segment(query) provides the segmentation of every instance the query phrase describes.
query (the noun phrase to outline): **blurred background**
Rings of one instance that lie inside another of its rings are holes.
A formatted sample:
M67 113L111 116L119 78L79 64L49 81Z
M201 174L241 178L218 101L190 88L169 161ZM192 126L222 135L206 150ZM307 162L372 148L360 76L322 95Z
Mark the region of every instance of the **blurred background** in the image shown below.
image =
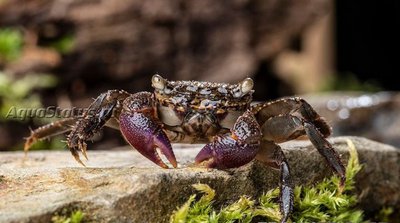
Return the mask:
M400 110L399 83L394 80L398 70L396 64L398 57L400 36L395 30L400 27L400 5L396 0L382 2L368 1L298 0L294 1L250 0L217 1L207 0L130 0L118 1L96 0L85 1L75 0L0 0L0 150L22 150L23 138L29 135L29 129L48 123L52 119L34 118L22 119L6 117L11 108L34 108L57 106L61 108L86 107L101 93L110 89L122 89L132 92L151 90L150 77L157 72L170 80L197 80L235 83L249 76L255 80L255 100L262 101L292 95L299 95L306 98L334 126L334 135L359 135L400 147L400 120L398 116ZM118 131L106 129L89 143L89 149L107 149L126 144ZM63 136L34 145L35 149L64 149Z

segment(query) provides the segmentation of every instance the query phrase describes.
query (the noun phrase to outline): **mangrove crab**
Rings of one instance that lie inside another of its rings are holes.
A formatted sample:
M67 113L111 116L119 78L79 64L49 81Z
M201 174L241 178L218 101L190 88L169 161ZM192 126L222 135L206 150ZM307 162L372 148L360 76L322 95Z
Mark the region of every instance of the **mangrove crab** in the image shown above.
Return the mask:
M143 155L156 164L164 168L168 168L167 164L162 160L159 154L164 154L172 167L177 168L177 162L171 146L171 142L206 143L194 160L197 165L210 168L224 169L238 167L246 164L255 159L271 167L280 169L281 173L280 184L280 208L282 215L282 223L287 220L293 207L293 188L290 177L289 165L278 143L295 139L306 135L319 152L326 160L330 166L340 177L342 187L345 181L345 169L338 154L326 139L331 133L331 128L306 101L298 97L289 97L263 103L252 103L253 85L253 80L249 78L235 84L218 83L195 81L169 81L157 74L152 77L153 93L147 92L142 92L131 94L122 90L110 90L97 97L82 116L67 118L47 125L32 131L25 144L26 152L35 141L54 135L70 131L67 140L67 144L74 158L80 163L84 165L79 156L78 150L87 158L86 151L86 142L104 126L119 129L127 142Z

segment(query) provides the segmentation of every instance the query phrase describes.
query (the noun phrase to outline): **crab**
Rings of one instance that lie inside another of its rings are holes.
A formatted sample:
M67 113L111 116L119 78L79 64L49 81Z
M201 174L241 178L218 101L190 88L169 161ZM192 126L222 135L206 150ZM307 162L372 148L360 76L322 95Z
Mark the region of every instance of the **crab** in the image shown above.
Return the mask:
M177 162L170 142L181 143L206 143L195 158L195 165L208 168L225 169L240 167L256 159L266 165L280 170L280 209L282 216L281 222L286 222L293 208L293 186L291 181L289 164L279 144L283 142L306 136L325 159L331 168L340 178L340 186L343 187L345 180L345 168L338 154L326 138L331 134L331 128L327 123L304 99L297 97L287 97L263 103L252 103L253 84L252 78L247 78L237 84L218 83L197 81L169 81L157 74L152 77L152 85L154 92L140 92L132 94L122 90L110 90L98 96L81 116L67 118L41 127L31 132L25 143L26 152L34 142L51 136L69 132L67 139L67 144L73 156L80 164L84 165L79 156L79 150L86 159L87 141L105 126L120 130L127 142L146 158L163 168L177 167ZM169 164L161 158L161 153L168 160Z

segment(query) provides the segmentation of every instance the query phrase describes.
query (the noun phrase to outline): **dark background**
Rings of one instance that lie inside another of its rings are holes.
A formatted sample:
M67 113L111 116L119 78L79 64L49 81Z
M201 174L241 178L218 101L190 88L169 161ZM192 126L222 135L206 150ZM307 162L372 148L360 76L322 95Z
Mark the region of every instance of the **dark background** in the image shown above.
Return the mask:
M345 75L350 72L356 75L362 82L367 81L376 83L386 90L400 90L400 84L396 81L399 71L399 64L400 36L399 32L400 24L400 5L398 1L336 1L336 37L337 43L336 68L339 75Z

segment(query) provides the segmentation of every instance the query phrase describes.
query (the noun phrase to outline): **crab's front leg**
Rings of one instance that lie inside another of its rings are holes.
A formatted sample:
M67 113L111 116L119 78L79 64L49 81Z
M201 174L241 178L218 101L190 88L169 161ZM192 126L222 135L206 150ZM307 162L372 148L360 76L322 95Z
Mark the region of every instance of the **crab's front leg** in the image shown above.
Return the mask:
M73 127L67 138L67 145L75 159L81 164L84 165L84 164L80 159L78 151L81 151L87 160L86 150L87 146L86 141L93 137L103 126L113 119L119 114L121 109L120 107L122 103L130 94L127 92L120 90L110 90L97 97L87 109L84 114L80 117Z
M177 167L176 159L171 146L170 141L163 130L162 125L156 115L156 110L154 102L153 94L146 92L139 92L129 97L124 101L122 110L119 118L121 131L127 142L135 148L143 155L156 164L164 168L168 168L168 166L163 162L158 153L156 148L158 147L161 153L163 153L174 168Z

